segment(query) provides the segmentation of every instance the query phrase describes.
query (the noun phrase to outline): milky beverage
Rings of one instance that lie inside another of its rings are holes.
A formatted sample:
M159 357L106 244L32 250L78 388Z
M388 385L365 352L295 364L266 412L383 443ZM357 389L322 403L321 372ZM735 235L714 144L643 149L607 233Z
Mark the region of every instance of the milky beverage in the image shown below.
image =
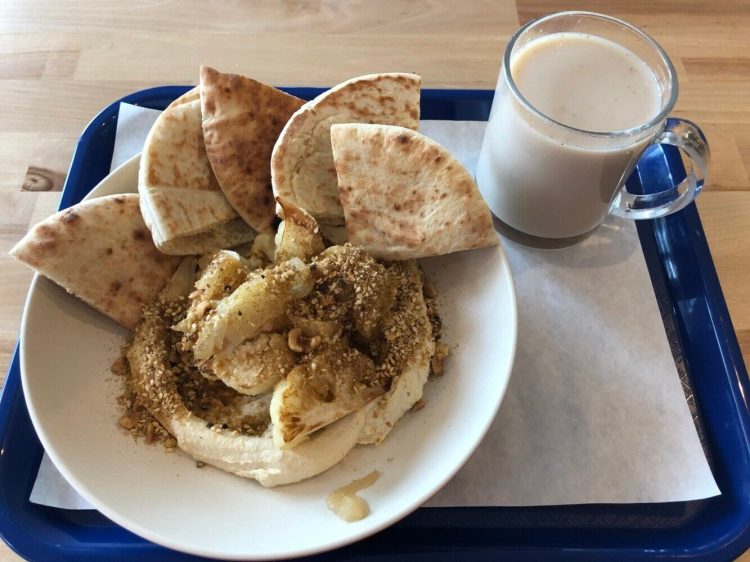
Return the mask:
M491 209L505 223L528 234L549 238L575 237L592 230L604 219L615 191L631 172L641 153L653 138L653 130L621 138L590 135L562 127L529 111L511 92L501 72L484 142L477 166L477 182ZM569 127L591 132L622 131L645 124L658 115L662 106L662 91L655 75L645 62L623 46L601 37L575 32L560 32L533 39L515 51L511 63L511 74L521 94L538 112Z

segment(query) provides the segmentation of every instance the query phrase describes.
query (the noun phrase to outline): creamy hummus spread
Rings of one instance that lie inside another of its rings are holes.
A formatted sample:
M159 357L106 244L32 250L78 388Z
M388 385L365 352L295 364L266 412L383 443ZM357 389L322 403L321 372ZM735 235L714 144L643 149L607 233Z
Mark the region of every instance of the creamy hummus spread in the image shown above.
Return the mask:
M172 437L180 449L197 460L271 487L296 482L316 475L339 463L356 444L379 444L407 411L419 402L434 359L439 327L432 291L423 292L423 276L414 262L377 262L360 249L349 245L328 247L311 257L299 238L282 253L288 260L273 265L255 249L244 255L223 250L203 262L193 287L193 266L182 267L159 298L145 306L128 353L132 385L139 400Z

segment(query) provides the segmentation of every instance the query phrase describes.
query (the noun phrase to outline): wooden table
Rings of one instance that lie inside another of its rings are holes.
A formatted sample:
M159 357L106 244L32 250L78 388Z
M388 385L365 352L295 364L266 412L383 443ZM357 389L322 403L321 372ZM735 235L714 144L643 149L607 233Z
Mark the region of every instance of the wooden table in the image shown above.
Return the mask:
M22 308L32 273L9 258L6 253L30 226L55 210L76 139L86 124L104 105L134 90L155 85L196 83L199 64L206 63L223 70L241 72L268 83L282 85L330 85L359 74L399 69L421 73L425 87L494 89L503 47L518 25L542 14L571 8L605 12L636 24L656 38L672 57L679 75L681 91L675 114L701 124L713 150L708 185L697 203L746 362L750 359L750 69L750 4L725 0L618 0L570 2L551 0L414 0L330 1L302 0L229 2L183 1L100 1L6 0L0 7L0 210L0 373L5 373L17 338ZM18 558L2 545L0 561Z

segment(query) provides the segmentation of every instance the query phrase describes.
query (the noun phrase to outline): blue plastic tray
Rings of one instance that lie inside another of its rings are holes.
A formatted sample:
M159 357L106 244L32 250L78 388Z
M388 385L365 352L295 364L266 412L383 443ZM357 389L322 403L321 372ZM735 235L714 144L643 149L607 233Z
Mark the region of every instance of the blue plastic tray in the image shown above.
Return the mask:
M638 230L677 365L705 449L722 495L708 500L662 504L608 505L520 508L422 508L394 526L360 543L312 558L325 561L402 559L437 560L635 560L677 557L688 559L723 560L734 558L750 546L750 417L745 397L750 395L750 384L695 206L691 205L674 216L638 224ZM20 384L19 361L15 353L0 401L0 535L21 556L36 560L126 559L140 561L187 560L197 559L156 546L120 528L96 511L71 511L38 506L28 501L43 450L29 420ZM75 151L59 208L75 204L108 173L113 149L119 101L104 109L86 128ZM487 120L493 91L423 90L422 117L428 119ZM628 183L630 191L661 190L685 176L678 153L656 147L649 151ZM160 109L189 88L172 86L140 91L123 98L124 102ZM320 89L290 87L289 92L310 100Z

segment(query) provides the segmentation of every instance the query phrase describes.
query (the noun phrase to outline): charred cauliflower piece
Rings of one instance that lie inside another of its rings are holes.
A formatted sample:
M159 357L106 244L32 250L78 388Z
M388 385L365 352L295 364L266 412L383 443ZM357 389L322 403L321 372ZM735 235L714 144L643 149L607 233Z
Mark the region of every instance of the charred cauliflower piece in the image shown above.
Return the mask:
M217 301L233 291L247 279L249 269L248 262L235 252L226 250L222 250L214 254L211 260L204 268L195 284L195 288L190 294L190 305L186 316L182 321L175 325L174 329L189 335L195 333L207 314L215 305Z
M422 291L422 281L419 269L412 260L393 263L389 269L398 282L396 302L388 320L383 335L384 342L379 351L378 370L390 377L391 383L388 392L368 405L366 423L358 441L363 444L376 444L382 442L399 419L420 400L430 369L430 362L435 352L435 344L433 330Z
M270 233L261 233L254 240L248 259L260 267L265 267L275 262L275 246L274 235Z
M299 259L294 258L271 269L250 272L247 280L228 296L219 301L214 309L199 327L196 340L192 347L196 360L201 362L221 351L227 353L243 342L253 338L262 332L273 331L281 327L287 322L286 315L287 308L290 303L309 294L313 288L313 277L308 266Z
M389 380L377 372L373 360L338 340L320 352L315 354L306 362L297 366L288 373L287 377L276 385L271 403L271 413L274 443L279 448L291 448L303 441L310 434L361 408L387 391Z
M307 262L313 257L323 251L325 247L320 232L317 221L304 210L288 203L282 205L284 219L280 224L275 238L276 242L275 257L276 263L281 263L295 257Z
M294 367L296 359L295 354L291 351L287 343L288 338L287 334L267 333L261 333L254 338L246 341L228 352L219 352L200 367L201 372L209 378L216 378L240 393L253 396L261 394L269 390Z
M369 256L361 248L348 245L334 246L323 251L313 263L317 275L316 289L308 300L319 309L318 316L324 319L345 319L351 322L353 329L366 340L371 340L381 333L383 323L394 303L396 294L396 283L386 267Z

